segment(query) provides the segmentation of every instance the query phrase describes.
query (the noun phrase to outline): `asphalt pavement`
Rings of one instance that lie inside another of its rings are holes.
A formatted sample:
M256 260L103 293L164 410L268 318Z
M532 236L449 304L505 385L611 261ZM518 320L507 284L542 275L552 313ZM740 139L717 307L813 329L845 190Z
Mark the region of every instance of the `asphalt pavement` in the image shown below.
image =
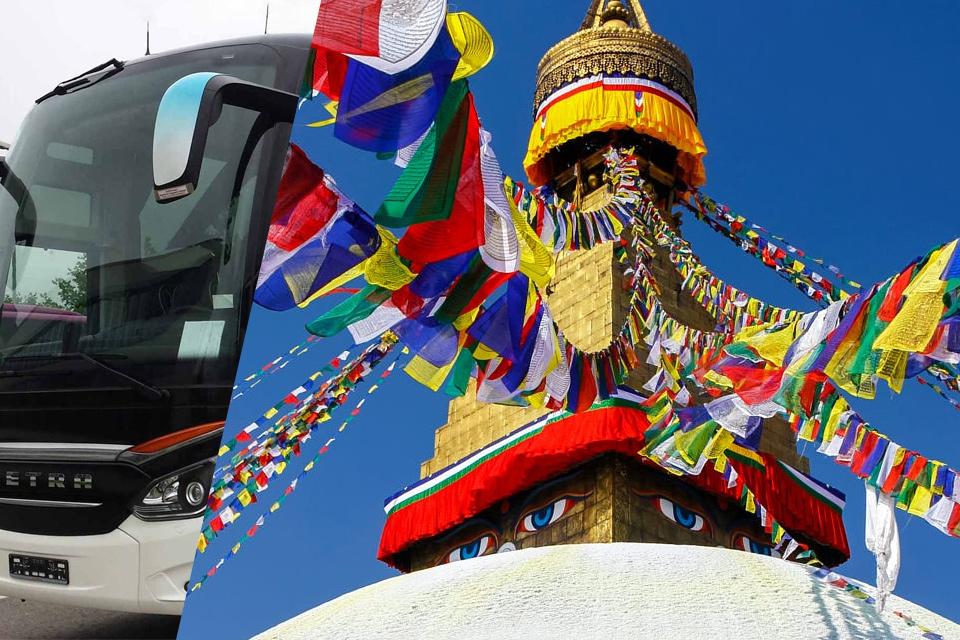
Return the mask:
M172 640L176 637L180 619L174 616L144 615L67 607L32 601L23 601L0 597L0 640Z

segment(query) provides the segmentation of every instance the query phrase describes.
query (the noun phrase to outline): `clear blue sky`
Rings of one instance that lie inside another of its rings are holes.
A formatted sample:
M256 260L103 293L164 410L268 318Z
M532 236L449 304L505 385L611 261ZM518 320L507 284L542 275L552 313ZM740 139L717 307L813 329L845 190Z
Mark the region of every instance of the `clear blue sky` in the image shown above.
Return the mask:
M702 131L708 146L706 192L814 254L829 259L853 278L868 284L889 275L932 246L960 234L960 217L953 195L960 135L956 112L960 91L953 79L960 54L960 4L943 0L909 3L886 0L792 3L647 0L644 4L654 29L682 47L694 63ZM179 638L248 637L329 599L396 574L374 558L384 517L382 499L418 478L419 463L432 455L434 429L445 421L446 402L398 372L370 397L361 414L333 445L328 455L259 534L199 592L189 596ZM452 7L472 12L490 29L498 48L494 60L472 83L478 110L506 171L518 176L529 130L536 65L545 49L580 26L588 0L463 0ZM855 402L862 416L901 444L960 467L960 412L912 381L900 397L883 390L879 400ZM957 621L960 607L951 583L960 572L960 543L899 512L904 563L896 593ZM335 142L330 131L299 128L293 139L336 178L342 189L369 210L374 210L399 172L391 165ZM783 281L689 217L682 228L706 264L731 283L773 303L807 309L814 307ZM322 312L331 301L286 314L254 311L241 363L241 372L252 370L301 340L304 323ZM237 430L343 348L348 337L325 341L231 407L227 430ZM873 584L875 563L863 543L863 488L847 470L811 451L814 474L847 492L846 522L854 558L839 570ZM196 572L205 571L226 549L221 542L197 559ZM304 455L265 496L269 501L310 458ZM224 539L231 541L254 520L246 515Z

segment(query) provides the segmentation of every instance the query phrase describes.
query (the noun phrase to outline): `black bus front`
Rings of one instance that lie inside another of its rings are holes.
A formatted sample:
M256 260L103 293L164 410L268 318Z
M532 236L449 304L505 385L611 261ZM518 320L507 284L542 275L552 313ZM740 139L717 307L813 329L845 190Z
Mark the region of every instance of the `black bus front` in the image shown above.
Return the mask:
M206 137L196 181L187 197L160 204L154 188L153 139L159 105L169 87L190 74L219 74L290 94L299 91L309 45L308 36L266 36L184 50L125 63L113 61L63 84L35 105L0 171L0 285L4 282L0 326L0 595L127 611L179 614L229 400L266 234L290 134L290 125L251 108L218 101Z

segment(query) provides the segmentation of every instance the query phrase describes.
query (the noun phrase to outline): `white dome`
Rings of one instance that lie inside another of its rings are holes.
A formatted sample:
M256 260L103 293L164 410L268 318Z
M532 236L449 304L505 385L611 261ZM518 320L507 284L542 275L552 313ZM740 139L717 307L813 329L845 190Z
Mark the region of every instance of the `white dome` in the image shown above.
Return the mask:
M851 639L900 638L918 640L922 632L894 614L899 611L948 639L960 639L960 625L892 595L884 612L844 591L815 578L811 569L784 561L728 549L644 543L612 543L551 546L493 555L395 577L341 596L262 633L255 640L367 640L383 638L421 640L496 640L661 638L696 639L810 638Z

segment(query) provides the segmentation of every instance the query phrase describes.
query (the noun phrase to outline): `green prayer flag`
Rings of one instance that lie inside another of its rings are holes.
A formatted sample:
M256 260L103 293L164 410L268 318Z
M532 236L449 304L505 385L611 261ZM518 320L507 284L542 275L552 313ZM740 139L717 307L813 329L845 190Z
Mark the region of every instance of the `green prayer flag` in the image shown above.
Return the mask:
M392 228L408 227L412 224L447 218L452 208L461 172L463 150L467 131L469 108L467 81L461 80L450 85L441 105L434 123L411 160L374 216L377 223Z
M467 349L461 349L458 355L451 372L443 387L444 393L451 397L460 397L465 395L467 388L475 362L471 351Z
M443 303L434 316L437 321L446 324L451 324L462 315L466 306L494 273L483 261L478 251L471 261L465 273L459 278Z
M700 457L719 427L717 423L712 420L685 433L678 433L675 440L677 449L684 461L691 466L696 464Z
M306 329L312 334L323 337L329 337L338 333L350 325L369 316L376 308L390 297L391 292L387 289L374 285L367 285L364 289L357 293L316 319L306 325Z

